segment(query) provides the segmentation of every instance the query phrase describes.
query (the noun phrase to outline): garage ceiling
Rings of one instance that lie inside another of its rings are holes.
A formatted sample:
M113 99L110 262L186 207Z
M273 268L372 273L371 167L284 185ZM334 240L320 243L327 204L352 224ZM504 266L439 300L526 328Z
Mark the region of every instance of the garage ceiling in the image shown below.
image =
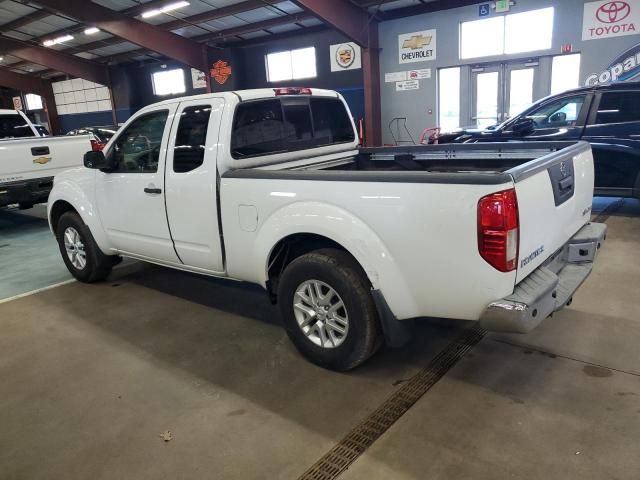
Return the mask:
M164 7L177 0L93 0L94 3L198 42L214 46L240 45L251 40L321 27L324 23L291 1L283 0L189 0L187 6L146 18L141 17L144 12ZM41 6L36 0L0 0L0 35L19 40L28 44L42 46L45 41L67 36L67 40L46 47L99 63L108 64L165 59L161 55L142 48L135 44L102 31L89 35L84 31L92 25L84 25L64 14ZM395 10L402 11L409 8L432 5L458 3L442 0L349 0L354 4L376 16L383 16ZM46 78L62 75L61 72L17 58L8 52L0 52L3 59L0 66L18 73L28 73Z

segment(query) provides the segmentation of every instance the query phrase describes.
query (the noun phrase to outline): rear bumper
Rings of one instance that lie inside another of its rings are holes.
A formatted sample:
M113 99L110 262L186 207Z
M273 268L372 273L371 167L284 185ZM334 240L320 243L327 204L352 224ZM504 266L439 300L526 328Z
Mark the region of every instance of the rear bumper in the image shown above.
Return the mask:
M516 333L527 333L540 324L543 320L556 311L571 303L573 295L590 273L599 248L606 237L607 225L599 223L589 223L579 231L557 252L525 279L517 285L513 294L490 304L480 318L480 323L486 330Z
M53 177L44 177L36 179L19 181L0 184L0 207L18 203L23 204L32 204L46 202L49 194L53 186Z

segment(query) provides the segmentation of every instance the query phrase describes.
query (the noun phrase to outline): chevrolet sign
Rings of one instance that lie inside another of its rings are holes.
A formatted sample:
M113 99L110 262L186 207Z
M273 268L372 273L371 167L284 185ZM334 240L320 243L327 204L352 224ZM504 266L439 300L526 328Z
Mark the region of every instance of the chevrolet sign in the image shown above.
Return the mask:
M410 63L436 60L436 29L416 32L399 35L399 63Z

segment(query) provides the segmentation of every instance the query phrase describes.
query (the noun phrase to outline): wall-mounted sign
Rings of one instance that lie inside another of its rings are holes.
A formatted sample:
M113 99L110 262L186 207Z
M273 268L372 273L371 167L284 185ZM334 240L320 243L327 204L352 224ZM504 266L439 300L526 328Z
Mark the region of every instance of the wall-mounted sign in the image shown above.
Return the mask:
M422 31L398 35L399 49L399 64L429 61L436 60L436 29Z
M510 0L496 0L495 3L495 7L496 13L504 13L509 11L511 6L515 4L516 3Z
M211 76L218 84L223 85L229 78L232 74L232 68L227 62L222 60L217 60L213 65L210 71Z
M412 80L423 79L427 79L431 78L431 69L420 69L416 70L411 70L407 72L407 75L408 79Z
M17 96L19 97L13 97L13 101L14 109L17 110L23 110L23 106L22 102L21 97Z
M583 27L582 36L582 40L589 40L629 35L640 33L638 29L640 26L640 0L616 0L612 1L608 0L584 3Z
M482 17L489 16L491 11L491 4L487 3L483 4L478 5L479 11L479 16Z
M385 73L385 82L388 83L400 81L403 81L407 79L407 73L406 71L403 71L399 72L391 72Z
M361 69L361 54L360 47L354 43L351 42L347 43L330 45L330 54L331 70L332 72L348 70Z
M586 87L594 85L637 80L640 75L640 43L625 51L612 61L606 69L600 73L595 73L588 76L585 82Z
M198 89L207 88L206 73L193 68L191 68L192 84L194 89Z
M420 84L419 80L405 80L407 81L402 81L396 82L396 91L402 91L417 90L420 88Z

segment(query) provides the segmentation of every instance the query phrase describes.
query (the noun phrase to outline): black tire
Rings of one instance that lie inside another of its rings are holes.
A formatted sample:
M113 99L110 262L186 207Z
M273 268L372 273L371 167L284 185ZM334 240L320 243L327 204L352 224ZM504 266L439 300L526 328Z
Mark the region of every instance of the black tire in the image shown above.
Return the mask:
M71 274L78 280L82 282L89 283L97 282L105 279L110 273L113 266L118 258L105 255L99 248L94 239L88 227L77 213L73 212L66 212L59 219L56 229L56 236L61 254L64 262ZM73 264L67 253L65 245L65 233L70 227L77 231L84 248L86 263L83 268L79 268Z
M368 279L358 263L347 252L328 248L314 251L296 258L286 268L279 281L278 301L286 330L290 338L299 351L313 363L332 370L345 371L355 368L369 358L381 344L378 318ZM303 331L297 320L293 305L298 287L309 280L316 280L333 288L343 302L348 313L348 330L341 343L330 348L320 346L313 342Z

